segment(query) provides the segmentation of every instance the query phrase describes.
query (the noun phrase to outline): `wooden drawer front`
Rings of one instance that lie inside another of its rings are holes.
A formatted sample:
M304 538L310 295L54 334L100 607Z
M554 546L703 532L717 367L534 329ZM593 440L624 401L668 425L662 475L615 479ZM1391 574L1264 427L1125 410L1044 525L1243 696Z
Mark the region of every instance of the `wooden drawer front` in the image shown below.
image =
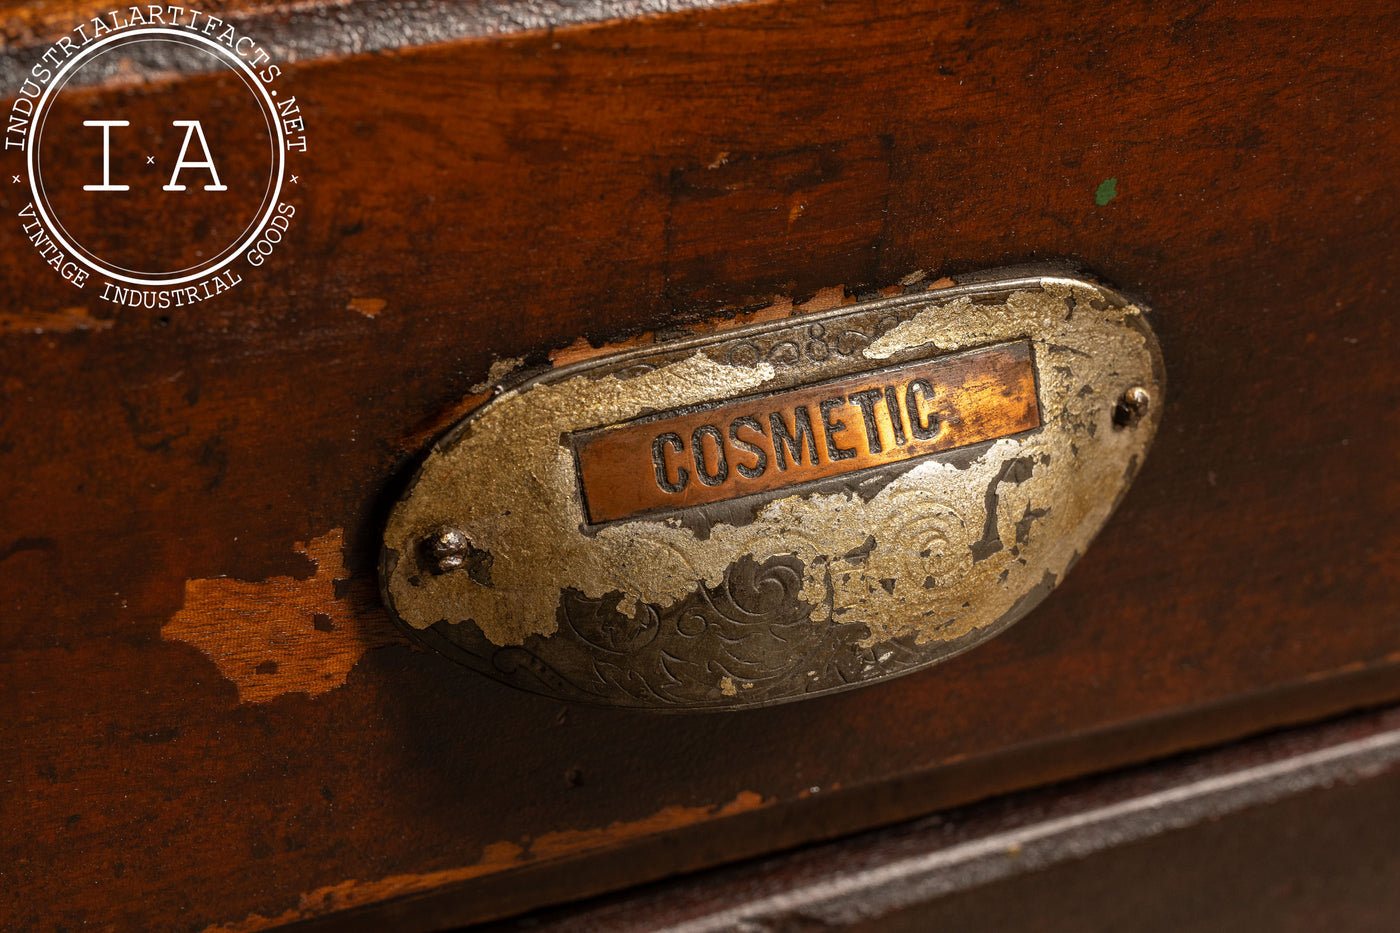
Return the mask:
M457 33L407 32L402 47L357 55L342 31L390 14L368 1L320 17L235 7L277 49L311 136L294 232L269 264L228 295L184 309L119 308L54 276L21 235L22 187L0 184L4 288L0 331L0 741L9 765L0 804L0 927L250 931L410 895L442 898L452 922L486 918L931 811L936 808L1400 696L1399 378L1394 364L1400 260L1400 21L1385 7L1341 13L1299 3L1162 8L1078 1L1033 11L982 4L790 0L472 35L473 13L442 14ZM1006 634L933 669L853 692L733 715L668 716L568 705L514 691L407 643L382 612L374 575L387 511L430 442L477 400L496 361L568 359L594 345L795 305L798 312L1024 263L1059 264L1099 278L1151 309L1171 388L1154 450L1120 508L1059 590ZM161 84L117 79L81 92L96 111L164 120L171 87L216 94L215 78L198 74ZM13 12L10 75L71 24L36 7Z

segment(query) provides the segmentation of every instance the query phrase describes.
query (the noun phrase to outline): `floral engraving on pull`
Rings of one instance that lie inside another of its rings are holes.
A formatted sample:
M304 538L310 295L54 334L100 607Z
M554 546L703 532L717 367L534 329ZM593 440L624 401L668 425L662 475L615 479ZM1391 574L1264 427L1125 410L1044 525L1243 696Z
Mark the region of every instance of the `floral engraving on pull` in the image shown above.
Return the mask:
M1142 462L1160 417L1163 379L1160 355L1140 309L1091 282L1041 276L884 300L601 356L505 390L447 436L429 456L389 522L381 565L385 601L409 635L499 679L535 692L617 706L688 710L765 705L908 672L965 651L1014 623L1049 593L1103 526ZM419 544L445 525L493 560L490 580L426 567ZM1129 423L1114 416L1132 387L1154 401ZM674 498L657 500L648 482Z

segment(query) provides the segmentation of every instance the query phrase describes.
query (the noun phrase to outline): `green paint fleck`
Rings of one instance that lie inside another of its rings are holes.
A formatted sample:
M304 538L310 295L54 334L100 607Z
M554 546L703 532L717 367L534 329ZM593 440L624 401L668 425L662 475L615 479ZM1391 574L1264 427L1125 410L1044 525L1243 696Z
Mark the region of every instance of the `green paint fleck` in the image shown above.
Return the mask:
M1102 182L1098 187L1095 194L1095 204L1098 206L1105 206L1117 196L1116 186L1117 182L1117 178L1109 178Z

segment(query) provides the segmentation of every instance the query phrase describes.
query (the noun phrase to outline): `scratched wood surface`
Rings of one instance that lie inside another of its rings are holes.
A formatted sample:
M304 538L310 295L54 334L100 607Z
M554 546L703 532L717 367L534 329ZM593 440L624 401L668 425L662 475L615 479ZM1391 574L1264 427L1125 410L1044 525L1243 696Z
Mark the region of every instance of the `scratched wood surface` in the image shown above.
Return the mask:
M820 930L824 933L1005 933L1010 930L1043 933L1131 930L1135 933L1312 933L1329 928L1355 933L1392 933L1400 903L1400 850L1392 832L1400 817L1400 717L1393 708L1270 733L1202 753L1022 792L776 856L741 863L485 926L490 933L726 933L736 930Z
M175 311L121 309L67 286L30 253L15 216L24 203L0 191L0 623L0 927L253 931L409 898L418 927L493 917L1379 700L1400 698L1399 378L1395 366L1400 214L1400 17L1384 5L1055 3L1034 11L985 3L792 1L745 4L360 55L302 53L288 69L311 134L297 234L261 273L218 301ZM379 611L373 575L384 514L427 443L465 408L499 358L537 360L729 315L1032 262L1070 264L1148 304L1167 364L1169 401L1155 449L1122 507L1058 592L1010 632L938 668L854 692L746 714L673 717L571 707L513 691L403 643ZM160 90L129 85L89 89L91 104L161 114ZM3 55L24 58L22 16ZM189 76L183 91L217 90L208 76Z

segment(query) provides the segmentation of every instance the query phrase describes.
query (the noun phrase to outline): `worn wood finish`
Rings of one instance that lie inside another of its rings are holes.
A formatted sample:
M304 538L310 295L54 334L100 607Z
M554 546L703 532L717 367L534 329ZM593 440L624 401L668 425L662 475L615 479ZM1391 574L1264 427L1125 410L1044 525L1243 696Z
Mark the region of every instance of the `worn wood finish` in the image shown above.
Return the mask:
M1181 5L1171 12L1126 3L1064 3L1044 8L803 1L746 5L350 58L309 56L288 69L312 134L298 234L271 266L220 301L177 312L115 309L58 281L18 236L16 196L0 184L0 283L0 668L7 781L0 795L0 917L9 928L253 929L408 895L439 897L424 924L497 916L1009 789L1400 695L1398 431L1400 386L1393 367L1400 221L1397 15L1380 5L1341 11L1303 4ZM854 293L1022 262L1081 266L1153 308L1171 394L1154 453L1119 511L1059 591L1012 631L939 668L848 694L730 716L673 717L570 707L512 691L398 641L373 600L373 569L384 515L417 456L501 357L546 358L579 339L616 340L841 287ZM110 87L91 100L160 116L161 93ZM1117 197L1098 205L1094 194L1112 177Z
M487 929L567 933L725 933L736 929L851 931L1069 931L1100 930L1186 931L1317 930L1328 925L1350 931L1391 931L1400 896L1393 882L1400 860L1392 831L1400 810L1400 718L1394 709L1251 739L1224 749L989 801L874 832L551 911L537 912Z

